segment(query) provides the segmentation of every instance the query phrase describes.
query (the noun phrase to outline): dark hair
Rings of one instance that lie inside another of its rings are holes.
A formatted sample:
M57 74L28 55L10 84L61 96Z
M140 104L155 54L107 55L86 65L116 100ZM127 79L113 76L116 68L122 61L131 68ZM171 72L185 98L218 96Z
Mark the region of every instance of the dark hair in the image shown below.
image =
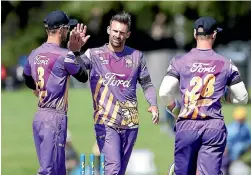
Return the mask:
M199 35L195 36L198 38L196 39L205 40L211 39L211 34L207 35ZM201 27L199 27L198 30L198 32L204 32L204 29Z
M53 35L57 33L58 29L50 29L46 28L46 30L48 34L49 35Z
M110 21L110 25L112 22L113 21L118 21L118 22L126 24L128 26L128 30L130 30L131 24L131 15L129 13L123 12L124 13L120 13L113 16Z

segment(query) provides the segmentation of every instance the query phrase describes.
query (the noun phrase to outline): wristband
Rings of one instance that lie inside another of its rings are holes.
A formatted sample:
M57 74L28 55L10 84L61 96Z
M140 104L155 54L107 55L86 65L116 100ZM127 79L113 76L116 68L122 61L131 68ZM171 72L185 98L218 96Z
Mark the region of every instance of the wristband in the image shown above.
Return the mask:
M80 56L80 52L78 51L74 52L73 52L75 56Z

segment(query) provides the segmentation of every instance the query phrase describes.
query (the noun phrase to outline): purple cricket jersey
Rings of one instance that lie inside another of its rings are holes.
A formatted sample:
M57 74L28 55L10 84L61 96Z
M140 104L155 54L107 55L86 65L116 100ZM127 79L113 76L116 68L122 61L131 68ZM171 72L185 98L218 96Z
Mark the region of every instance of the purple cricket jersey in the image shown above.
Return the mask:
M179 118L197 119L212 118L216 118L223 119L223 115L221 113L221 107L220 98L224 95L225 87L235 84L241 81L241 79L237 67L229 60L218 54L211 49L207 50L200 50L195 48L186 54L181 56L175 57L170 61L170 65L167 71L167 75L173 76L179 79L180 83L180 89L182 96L182 106Z
M67 112L68 104L68 90L69 76L78 72L80 68L80 65L76 63L74 54L70 50L59 47L57 44L51 43L44 43L39 47L32 52L29 56L24 69L24 73L27 75L32 76L37 86L37 90L39 90L39 99L38 106L41 108L51 108L56 110L61 111Z
M156 93L151 81L142 52L125 46L124 50L122 52L116 53L109 50L107 44L105 45L99 48L88 49L85 54L81 56L86 68L90 70L89 76L94 108L94 118L95 124L103 124L119 128L137 128L139 123L138 111L137 106L138 106L136 94L137 81L141 84L142 88L148 91L144 93L149 104L157 106L157 102Z

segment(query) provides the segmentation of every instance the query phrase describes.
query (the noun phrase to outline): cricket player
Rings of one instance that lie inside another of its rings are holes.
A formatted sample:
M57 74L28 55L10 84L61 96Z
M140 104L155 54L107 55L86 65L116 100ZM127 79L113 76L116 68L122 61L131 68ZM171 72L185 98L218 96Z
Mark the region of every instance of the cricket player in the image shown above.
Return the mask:
M221 170L222 158L226 144L227 132L223 116L221 112L221 105L220 100L225 92L225 86L230 90L226 92L227 101L234 104L246 104L248 100L248 94L244 84L240 76L237 68L231 61L216 53L212 48L217 35L222 29L218 28L216 20L210 17L202 17L195 21L194 30L194 37L197 43L197 47L192 49L191 51L181 56L174 57L170 62L167 73L162 82L159 92L160 97L167 107L169 111L173 112L174 116L178 117L175 128L175 152L174 171L176 175L195 175L197 167L200 175L221 175ZM180 105L174 97L174 89L179 88L182 95L182 101Z
M136 94L137 86L137 82L141 85L146 99L151 107L147 110L153 114L152 119L153 123L157 124L159 120L156 92L151 80L142 52L124 45L130 35L131 17L128 13L116 14L111 19L107 31L109 35L109 43L97 48L88 49L81 57L82 57L81 61L89 71L90 86L93 99L94 114L93 116L95 127L96 138L99 149L105 156L105 175L123 175L125 174L128 162L138 134L139 120L138 106Z
M33 132L35 145L40 167L37 174L42 175L66 175L65 160L65 149L67 130L67 119L68 97L68 86L70 74L79 81L85 83L88 79L88 75L85 69L80 66L75 60L77 55L80 55L80 50L82 46L88 40L89 36L81 38L80 37L75 28L71 33L68 45L69 49L60 48L60 46L66 39L70 26L77 24L77 20L69 19L65 13L61 11L50 12L44 20L45 28L48 35L47 42L31 52L26 63L23 74L25 80L25 84L38 95L38 108L33 121Z

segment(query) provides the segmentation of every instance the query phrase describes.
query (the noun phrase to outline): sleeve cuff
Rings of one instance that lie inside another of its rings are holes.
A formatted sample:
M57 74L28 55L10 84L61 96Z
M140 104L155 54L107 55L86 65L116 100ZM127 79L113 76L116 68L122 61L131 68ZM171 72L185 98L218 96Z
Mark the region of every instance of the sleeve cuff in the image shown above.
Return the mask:
M73 52L75 56L80 56L80 52L78 50L77 52Z
M174 77L178 79L179 80L180 80L180 76L172 72L167 72L167 74L166 75Z

